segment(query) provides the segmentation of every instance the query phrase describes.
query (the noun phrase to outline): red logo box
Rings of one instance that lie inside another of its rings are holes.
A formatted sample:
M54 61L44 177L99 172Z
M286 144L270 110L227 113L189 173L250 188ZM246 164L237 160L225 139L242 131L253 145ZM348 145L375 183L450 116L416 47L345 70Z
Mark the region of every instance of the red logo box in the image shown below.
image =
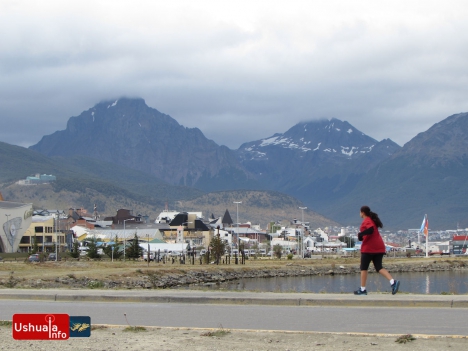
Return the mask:
M12 322L12 330L13 338L17 340L65 340L69 338L69 314L14 314Z

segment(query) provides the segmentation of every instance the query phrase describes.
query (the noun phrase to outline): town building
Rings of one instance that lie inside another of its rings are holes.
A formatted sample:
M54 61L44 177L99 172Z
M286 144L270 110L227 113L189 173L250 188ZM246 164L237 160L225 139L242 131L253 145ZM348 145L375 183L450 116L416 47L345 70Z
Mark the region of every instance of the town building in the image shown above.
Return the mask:
M0 202L0 251L10 253L17 252L22 237L30 225L32 220L33 211L32 204L18 203L14 202L4 201L0 194L1 201Z
M26 177L26 179L17 181L17 184L22 185L31 185L48 184L48 183L56 181L56 176L43 174L37 174L34 176L30 176Z
M69 233L64 229L60 231L58 228L58 223L56 215L33 215L31 222L21 239L19 246L19 252L32 252L36 246L38 252L62 252L69 248L71 233ZM67 241L67 234L69 238Z

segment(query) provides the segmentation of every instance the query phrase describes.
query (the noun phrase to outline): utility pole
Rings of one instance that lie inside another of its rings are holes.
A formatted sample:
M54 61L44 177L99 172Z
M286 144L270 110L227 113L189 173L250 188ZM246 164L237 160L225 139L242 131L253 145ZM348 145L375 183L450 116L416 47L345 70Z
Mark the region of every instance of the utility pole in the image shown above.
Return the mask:
M149 268L150 256L150 245L149 234L147 234L147 239L148 237L147 242L148 246L147 255L147 260L148 266Z
M304 257L303 252L303 245L304 247L303 240L305 227L304 224L304 210L308 208L306 207L299 207L300 210L301 208L302 214L302 221L301 242L301 246L300 253L302 258Z
M236 204L237 208L237 221L236 219L237 227L238 250L238 254L240 254L240 246L239 229L239 225L238 212L239 204L242 204L242 202L240 201L236 202L233 202Z
M124 262L126 258L126 228L125 224L126 226L126 221L131 220L134 218L129 218L131 219L126 219L122 222L124 222L124 256L123 254L124 258Z

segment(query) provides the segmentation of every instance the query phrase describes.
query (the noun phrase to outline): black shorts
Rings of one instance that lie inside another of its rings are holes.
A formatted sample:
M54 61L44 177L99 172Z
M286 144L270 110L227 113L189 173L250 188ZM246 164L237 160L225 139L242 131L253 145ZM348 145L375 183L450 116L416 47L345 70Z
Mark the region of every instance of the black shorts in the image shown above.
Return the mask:
M367 253L361 253L361 260L360 269L366 271L367 271L371 262L373 262L376 271L378 272L383 268L382 263L383 258L384 254L382 253L375 254Z

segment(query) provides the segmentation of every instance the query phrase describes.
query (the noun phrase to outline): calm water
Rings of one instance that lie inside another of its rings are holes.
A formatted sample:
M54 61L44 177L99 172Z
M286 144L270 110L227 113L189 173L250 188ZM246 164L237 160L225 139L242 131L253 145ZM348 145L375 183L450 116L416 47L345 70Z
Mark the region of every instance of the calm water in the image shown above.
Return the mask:
M209 288L216 290L240 290L274 292L311 292L318 293L322 292L331 293L348 293L357 289L360 285L360 275L348 274L346 275L322 276L290 277L258 278L250 278L224 283L217 285L203 286L204 289ZM468 272L452 271L448 272L412 273L394 273L394 278L401 280L400 291L403 292L421 294L440 294L443 292L461 294L468 294ZM387 280L379 274L371 273L368 275L367 288L368 292L390 292L390 286ZM191 290L197 286L190 286Z

